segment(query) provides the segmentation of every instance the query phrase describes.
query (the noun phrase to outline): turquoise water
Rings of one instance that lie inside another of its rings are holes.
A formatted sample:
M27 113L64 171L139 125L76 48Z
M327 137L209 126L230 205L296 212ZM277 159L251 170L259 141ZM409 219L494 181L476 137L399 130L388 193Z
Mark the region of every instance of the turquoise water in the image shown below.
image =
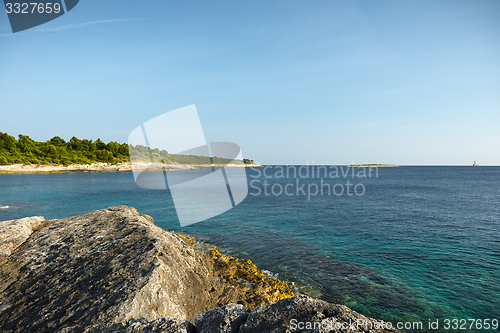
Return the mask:
M249 181L253 181L249 196L232 210L203 222L180 228L169 191L140 189L136 186L131 173L6 174L0 174L0 208L0 221L34 215L41 215L48 219L68 217L115 205L129 205L153 217L158 225L170 230L182 231L219 245L228 253L253 260L259 267L277 273L279 277L294 281L301 290L328 301L345 304L366 315L392 322L403 321L422 322L426 328L428 320L440 320L440 331L445 332L443 319L500 319L500 167L404 167L400 168L379 168L378 177L364 178L350 177L335 179L323 176L323 184L345 184L346 179L364 186L364 195L317 195L310 198L294 191L292 195L264 195L264 174L248 168ZM320 177L309 175L308 179L297 177L268 177L268 194L272 185L276 192L288 184L320 184ZM268 175L273 175L279 166L268 167Z

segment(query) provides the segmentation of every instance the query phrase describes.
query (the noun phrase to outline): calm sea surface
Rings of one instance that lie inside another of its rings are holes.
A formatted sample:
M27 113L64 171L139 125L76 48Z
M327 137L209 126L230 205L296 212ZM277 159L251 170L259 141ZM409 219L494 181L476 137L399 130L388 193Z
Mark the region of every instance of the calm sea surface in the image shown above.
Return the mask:
M68 217L115 205L129 205L154 218L156 224L168 230L183 231L220 246L226 253L253 260L258 266L296 283L301 291L331 302L342 303L366 315L392 322L403 321L422 322L425 329L429 320L440 319L440 331L444 331L444 318L500 319L500 167L406 167L373 169L371 177L357 173L335 176L333 167L317 176L318 166L302 167L302 174L278 173L286 167L268 166L265 177L261 169L248 169L249 195L241 204L223 214L200 223L180 228L170 191L140 189L136 186L131 173L4 174L0 174L0 221L41 214L47 219ZM322 185L325 192L313 196L314 190ZM347 180L349 184L352 195L347 195ZM327 187L337 192L328 196ZM287 193L280 193L288 184ZM308 186L312 195L308 199Z

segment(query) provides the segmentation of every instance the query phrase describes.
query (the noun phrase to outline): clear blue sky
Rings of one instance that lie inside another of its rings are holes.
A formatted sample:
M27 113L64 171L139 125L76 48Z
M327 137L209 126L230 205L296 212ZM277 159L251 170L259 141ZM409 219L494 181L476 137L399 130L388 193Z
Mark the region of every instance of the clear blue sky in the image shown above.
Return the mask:
M165 1L82 0L71 12L44 25L12 35L5 11L0 14L0 131L13 135L26 134L41 142L57 135L69 140L74 135L78 137L126 142L129 133L144 121L168 111L196 103L207 141L229 141L241 145L244 156L266 164L315 164L382 163L438 165L471 164L475 159L480 164L500 165L500 1L318 1L314 0L258 1L241 0Z

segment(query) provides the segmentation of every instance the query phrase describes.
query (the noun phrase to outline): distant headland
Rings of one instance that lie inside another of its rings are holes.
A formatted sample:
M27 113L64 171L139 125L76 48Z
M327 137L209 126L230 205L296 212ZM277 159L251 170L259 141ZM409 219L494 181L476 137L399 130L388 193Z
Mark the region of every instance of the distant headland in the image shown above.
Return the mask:
M0 173L25 173L80 172L132 172L131 159L131 152L134 163L147 165L151 161L158 165L158 170L191 170L206 167L255 167L260 166L250 159L236 160L217 157L210 157L193 155L171 154L165 150L153 149L143 146L132 146L125 143L112 142L106 143L100 140L79 139L73 136L68 142L57 136L45 142L38 142L25 135L19 135L18 139L0 131Z

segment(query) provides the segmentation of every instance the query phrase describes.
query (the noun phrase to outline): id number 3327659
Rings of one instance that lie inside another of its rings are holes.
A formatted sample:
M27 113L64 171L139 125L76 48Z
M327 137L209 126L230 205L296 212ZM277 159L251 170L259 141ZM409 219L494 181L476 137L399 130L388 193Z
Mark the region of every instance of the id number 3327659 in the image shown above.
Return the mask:
M36 13L36 12L40 14L45 13L49 14L52 13L59 13L61 10L61 5L58 3L6 3L6 12L9 14L13 13L17 14L21 13L22 14Z

